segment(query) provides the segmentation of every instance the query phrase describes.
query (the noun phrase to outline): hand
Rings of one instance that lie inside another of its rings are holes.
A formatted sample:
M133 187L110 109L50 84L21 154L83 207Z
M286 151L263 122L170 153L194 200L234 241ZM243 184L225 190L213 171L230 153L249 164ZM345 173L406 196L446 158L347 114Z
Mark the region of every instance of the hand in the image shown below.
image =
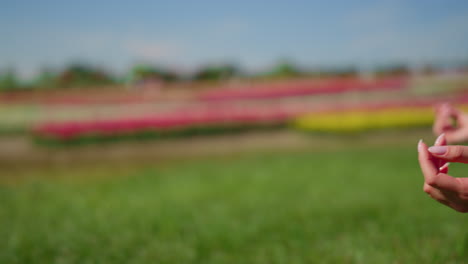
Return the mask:
M418 157L420 166L425 178L423 190L434 199L443 204L450 207L459 212L468 212L468 178L456 178L448 175L448 162L457 162L468 163L468 147L462 146L446 146L446 139L443 133L436 141L433 147L428 148L426 144L421 140L418 145Z
M468 115L453 107L452 105L446 103L440 105L436 107L435 115L435 119L433 127L433 132L437 135L444 133L448 142L451 143L463 142L468 140ZM456 126L452 125L454 120L456 122Z

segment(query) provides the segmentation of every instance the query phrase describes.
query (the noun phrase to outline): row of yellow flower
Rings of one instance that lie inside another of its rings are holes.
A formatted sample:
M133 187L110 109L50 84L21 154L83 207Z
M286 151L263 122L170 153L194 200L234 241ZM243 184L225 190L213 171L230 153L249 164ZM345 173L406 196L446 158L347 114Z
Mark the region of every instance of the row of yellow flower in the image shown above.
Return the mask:
M416 107L404 107L379 109L359 110L346 111L322 113L313 113L304 115L299 117L293 121L293 126L301 130L324 132L359 132L376 129L416 127L431 126L434 119L434 112L432 106L420 106ZM460 107L463 110L468 110L468 105Z

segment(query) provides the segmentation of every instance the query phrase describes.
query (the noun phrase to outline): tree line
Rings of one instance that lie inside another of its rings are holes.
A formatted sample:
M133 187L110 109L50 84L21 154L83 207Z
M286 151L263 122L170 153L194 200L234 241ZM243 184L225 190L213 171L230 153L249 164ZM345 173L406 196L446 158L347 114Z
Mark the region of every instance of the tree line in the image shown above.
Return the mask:
M156 80L163 83L171 83L183 81L222 81L234 78L282 78L313 77L356 76L361 73L358 68L354 66L340 67L326 67L310 69L306 69L287 61L283 61L272 67L267 71L255 74L249 74L238 66L234 64L226 64L210 65L202 67L189 76L182 74L164 67L147 64L139 64L132 67L127 73L122 76L116 76L101 68L84 64L73 64L60 71L55 71L48 69L43 69L33 80L26 82L21 80L13 69L9 69L4 71L0 71L0 90L53 89L76 87L96 87L111 86L121 84L134 84L151 80ZM410 68L404 64L393 64L388 66L376 67L373 69L372 74L377 75L406 75L410 73ZM436 67L431 65L427 65L422 68L423 73L430 74L438 70Z

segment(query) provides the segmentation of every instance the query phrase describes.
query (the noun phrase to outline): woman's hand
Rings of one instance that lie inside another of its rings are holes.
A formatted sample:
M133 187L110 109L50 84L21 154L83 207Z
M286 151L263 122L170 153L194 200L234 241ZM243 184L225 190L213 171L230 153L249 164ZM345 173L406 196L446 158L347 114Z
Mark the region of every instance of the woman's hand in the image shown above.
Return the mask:
M428 148L426 144L421 140L418 144L418 157L420 166L424 176L424 191L434 199L443 204L450 207L459 212L468 212L468 178L456 178L448 175L448 162L457 162L468 163L468 147L462 146L446 146L446 139L443 133L436 141L433 147Z
M440 105L436 107L435 112L435 119L433 127L433 130L436 135L441 135L439 134L445 133L446 139L449 143L455 143L468 141L468 115L455 108L451 105L447 103ZM454 126L454 122L456 123Z

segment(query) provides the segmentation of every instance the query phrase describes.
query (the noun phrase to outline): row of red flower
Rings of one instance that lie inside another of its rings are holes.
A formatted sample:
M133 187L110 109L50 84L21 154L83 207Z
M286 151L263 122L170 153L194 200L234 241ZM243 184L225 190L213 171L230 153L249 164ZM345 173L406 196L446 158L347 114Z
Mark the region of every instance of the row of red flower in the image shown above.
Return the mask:
M389 78L366 81L358 79L351 79L306 80L278 82L259 83L250 85L240 84L240 86L235 88L230 88L220 87L199 93L194 95L196 100L225 100L248 99L263 99L294 96L309 95L336 94L353 91L366 91L397 90L406 87L408 82L406 78ZM137 103L158 101L163 99L157 94L142 94L140 91L136 92L89 91L84 94L74 93L52 92L31 94L27 93L8 93L0 94L0 103L28 103L51 104L80 105L93 104L108 104Z
M52 138L60 140L71 140L82 136L93 135L108 136L112 135L138 133L144 131L167 131L182 130L188 128L206 126L210 127L235 125L266 124L280 123L304 111L298 108L280 108L276 109L260 108L234 108L206 107L206 108L187 110L144 117L109 120L75 121L55 123L47 123L36 126L33 130L35 136L46 138Z
M362 104L358 105L353 104L329 105L331 104L313 105L306 103L299 103L283 105L278 104L241 106L234 104L225 104L211 103L201 107L188 108L166 113L143 117L107 120L70 121L66 122L38 124L33 130L33 134L39 138L52 139L62 141L73 140L81 137L92 136L102 137L124 135L145 132L165 132L180 131L185 129L209 127L228 128L234 126L253 126L280 125L306 113L339 112L353 110L360 110L373 111L381 109L389 109L401 107L426 107L434 104L441 99L426 99L420 100L394 101ZM468 97L460 97L452 101L456 103L468 103Z
M248 99L262 99L284 97L293 96L312 95L335 94L347 92L354 92L392 90L400 90L407 86L408 80L404 78L386 78L367 81L356 79L334 79L318 81L300 81L271 84L260 84L232 89L220 89L207 91L199 95L199 99L204 100L225 100Z

